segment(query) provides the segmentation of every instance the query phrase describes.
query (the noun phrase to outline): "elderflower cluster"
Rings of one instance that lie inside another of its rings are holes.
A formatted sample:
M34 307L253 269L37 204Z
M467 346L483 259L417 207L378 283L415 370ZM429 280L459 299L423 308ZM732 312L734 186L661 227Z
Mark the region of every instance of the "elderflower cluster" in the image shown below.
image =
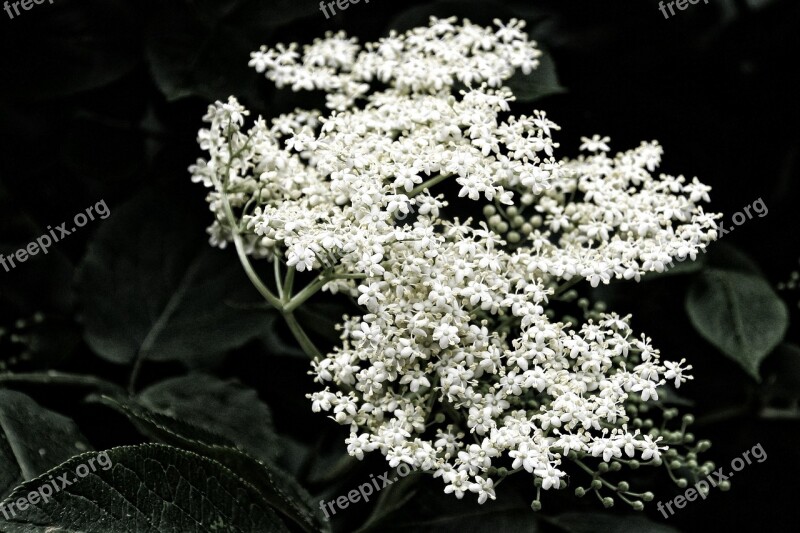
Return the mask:
M393 467L403 462L441 478L449 494L477 493L479 503L495 498L494 481L510 470L529 472L542 490L564 488L565 459L626 460L657 464L675 435L662 436L635 417L636 407L657 399L667 380L679 387L691 366L662 360L648 337L631 331L630 318L603 312L585 314L583 321L550 309L555 299L568 306L570 285L585 279L592 285L664 271L674 259L695 258L716 236L715 215L703 211L709 188L695 180L655 173L663 151L655 141L612 156L605 137L584 138L580 158L558 160L552 134L560 128L541 111L515 116L510 113L514 95L503 83L517 71L534 76L540 54L517 20L488 29L464 21L431 18L431 25L360 46L355 39L334 33L301 48L295 44L256 51L250 64L280 87L326 91L328 112L297 110L269 121L259 118L245 130L248 111L234 99L211 106L198 142L209 155L191 167L192 179L211 189L207 200L216 219L209 229L212 243L222 247L233 239L245 254L285 264L292 273L313 271L317 276L311 287L352 296L365 312L342 320L340 347L313 362L313 376L324 388L310 396L314 411L324 411L351 430L347 451L358 458L377 449ZM467 219L446 215L455 204L478 207Z

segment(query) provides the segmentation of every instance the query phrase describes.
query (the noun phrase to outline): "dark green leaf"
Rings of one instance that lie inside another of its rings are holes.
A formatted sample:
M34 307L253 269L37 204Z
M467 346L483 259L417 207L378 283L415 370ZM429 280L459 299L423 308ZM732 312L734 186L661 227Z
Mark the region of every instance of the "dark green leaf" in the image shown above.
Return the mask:
M227 437L252 456L263 461L272 461L277 457L279 449L278 439L274 431L270 409L259 399L255 390L248 388L233 380L224 381L206 374L193 374L188 376L170 379L159 383L144 390L138 395L138 400L149 409L169 415L178 419Z
M687 295L686 304L687 313L693 325L702 336L726 355L735 361L755 379L759 379L759 364L783 338L788 327L788 309L766 280L755 274L712 268L702 273L692 284Z
M92 449L74 422L62 415L41 407L27 395L12 390L0 390L0 478L0 495L5 495L14 486L37 476L77 454Z
M679 533L677 529L654 522L643 516L637 515L620 516L602 512L592 513L575 513L566 513L553 517L545 518L546 521L557 526L566 533L628 533L632 532L641 533Z
M44 533L48 531L79 531L87 533L108 533L137 531L150 533L222 531L248 533L289 532L287 528L273 510L262 500L254 487L217 462L188 451L163 445L148 444L114 448L104 452L91 452L74 457L46 474L17 488L4 503L10 520L0 520L4 533ZM30 494L43 488L65 474L72 484L53 492L46 503L40 494L37 502L23 510L10 504L21 499L30 499ZM81 477L78 469L82 466L88 473Z
M224 437L167 416L152 412L134 402L129 402L103 397L101 402L125 414L145 434L166 444L189 450L215 460L229 468L257 488L263 498L278 511L308 532L329 531L329 524L312 502L310 496L295 480L273 465L262 462L237 449Z
M265 325L265 314L247 308L247 304L260 299L248 281L234 255L210 248L201 235L203 221L181 214L169 200L149 193L118 209L99 230L78 272L78 290L83 309L86 342L102 357L116 363L131 363L137 356L152 360L179 360L189 365L201 364L209 358L241 345L258 334Z

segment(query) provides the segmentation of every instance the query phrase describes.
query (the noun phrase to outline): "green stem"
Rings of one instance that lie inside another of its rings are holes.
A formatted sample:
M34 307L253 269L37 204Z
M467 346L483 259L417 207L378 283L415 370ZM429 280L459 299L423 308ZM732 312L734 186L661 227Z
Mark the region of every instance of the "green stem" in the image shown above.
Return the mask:
M411 198L415 196L430 187L432 187L448 178L454 176L451 174L441 174L431 179L424 182L420 185L410 191L407 196Z
M303 350L312 360L319 361L321 358L321 354L302 328L293 313L285 311L282 314L288 326Z
M275 280L279 298L281 302L285 301L283 283L283 279L281 274L280 261L279 257L276 254L273 259L274 272ZM290 270L292 270L290 266Z
M282 301L272 293L255 271L246 253L238 224L226 192L222 186L218 184L222 200L224 213L231 228L232 235L238 256L247 276L258 291L271 305L280 310L282 307Z
M283 291L282 299L286 300L292 293L294 283L294 279L296 271L293 267L287 267L287 272L286 276L284 280L283 288L282 293ZM275 259L277 262L277 257Z
M350 279L355 280L362 280L367 278L367 274L354 273L350 274L344 273L335 273L337 274L332 274L327 277L328 280L335 280L339 279L350 280Z
M580 276L576 275L566 282L556 288L554 294L551 296L554 298L562 294L571 288L578 283L584 279Z
M318 278L303 289L289 300L283 307L284 312L289 313L293 312L298 307L319 291L324 285L331 280L324 274L320 274Z

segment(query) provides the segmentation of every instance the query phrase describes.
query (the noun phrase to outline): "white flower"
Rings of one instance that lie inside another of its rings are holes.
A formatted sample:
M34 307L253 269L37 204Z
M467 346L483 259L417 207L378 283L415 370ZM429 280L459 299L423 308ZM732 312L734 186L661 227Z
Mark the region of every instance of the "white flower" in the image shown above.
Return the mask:
M560 484L560 478L564 476L564 472L556 468L550 464L546 464L535 470L534 474L542 479L542 488L547 491L551 488L558 488Z
M444 491L447 495L452 493L459 499L463 498L464 493L469 490L468 473L461 471L457 472L454 472L447 486L445 486Z
M586 137L581 137L582 144L580 145L579 149L591 152L599 152L597 151L607 152L611 150L607 143L610 142L610 138L606 136L604 137L594 134L591 139Z
M674 380L674 387L679 388L680 384L694 378L692 376L684 375L684 372L692 369L692 365L687 365L685 369L681 367L685 363L685 359L681 359L681 361L677 363L665 361L664 366L668 369L664 375L667 380Z
M469 490L478 494L478 503L481 504L485 503L489 498L493 500L496 499L493 480L489 478L476 477L474 482L469 484Z

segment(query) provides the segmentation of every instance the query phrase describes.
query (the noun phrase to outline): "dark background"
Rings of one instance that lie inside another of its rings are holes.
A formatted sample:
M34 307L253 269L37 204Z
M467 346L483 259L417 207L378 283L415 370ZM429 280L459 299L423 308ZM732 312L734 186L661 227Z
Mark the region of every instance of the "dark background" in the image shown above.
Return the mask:
M312 0L262 2L242 0L57 0L39 5L12 20L0 11L0 251L13 251L42 233L41 228L66 220L103 198L114 211L142 191L157 188L167 199L165 207L142 214L152 221L188 221L186 240L201 242L209 221L202 188L190 183L187 168L200 154L195 138L208 102L233 94L254 111L270 117L297 104L318 105L319 99L278 92L246 65L251 51L263 44L309 40L329 30L344 29L364 42L383 36L390 27L403 29L426 23L428 14L465 16L482 23L514 17L527 19L529 33L553 56L563 91L534 103L561 126L562 153L575 154L581 135L610 135L613 149L626 149L655 138L666 148L661 171L697 177L713 187L711 208L729 215L761 197L770 210L767 217L750 220L724 239L754 259L772 285L786 280L800 258L797 205L800 152L797 59L800 48L800 3L792 0L712 0L692 5L666 20L653 1L407 2L380 0L357 4L327 21ZM605 297L621 310L634 312L634 327L647 332L669 360L687 356L697 375L681 393L695 403L696 434L715 443L707 456L722 466L760 442L769 458L738 473L729 493L713 492L706 501L690 504L666 523L681 530L794 530L798 521L798 419L793 414L766 418L762 409L778 389L782 407L797 401L800 361L773 354L763 365L759 384L695 333L682 308L687 280L672 277L640 286L624 285ZM36 343L33 360L21 357L20 349L0 339L0 357L14 370L57 368L94 373L124 384L131 369L95 357L82 339L83 302L73 289L75 272L102 221L97 221L57 245L49 256L36 258L9 273L0 270L0 327L42 311L48 319L41 328L21 327ZM304 393L314 388L306 374L307 362L293 355L278 325L268 338L215 358L189 364L239 379L257 389L274 413L278 430L311 449L342 452L341 433L330 420L310 413ZM99 448L136 440L129 427L71 398L69 390L34 390L42 403L70 412ZM545 513L600 508L596 501L577 501L567 495L544 500ZM184 372L178 363L156 363L143 369L142 384ZM315 332L320 343L331 338L331 316L319 301ZM788 340L798 343L798 293L782 293L793 315ZM370 472L383 472L381 461L373 462L344 487L353 488ZM658 486L656 502L683 492L665 482ZM652 504L645 513L654 520L664 522ZM340 519L354 521L366 508Z

